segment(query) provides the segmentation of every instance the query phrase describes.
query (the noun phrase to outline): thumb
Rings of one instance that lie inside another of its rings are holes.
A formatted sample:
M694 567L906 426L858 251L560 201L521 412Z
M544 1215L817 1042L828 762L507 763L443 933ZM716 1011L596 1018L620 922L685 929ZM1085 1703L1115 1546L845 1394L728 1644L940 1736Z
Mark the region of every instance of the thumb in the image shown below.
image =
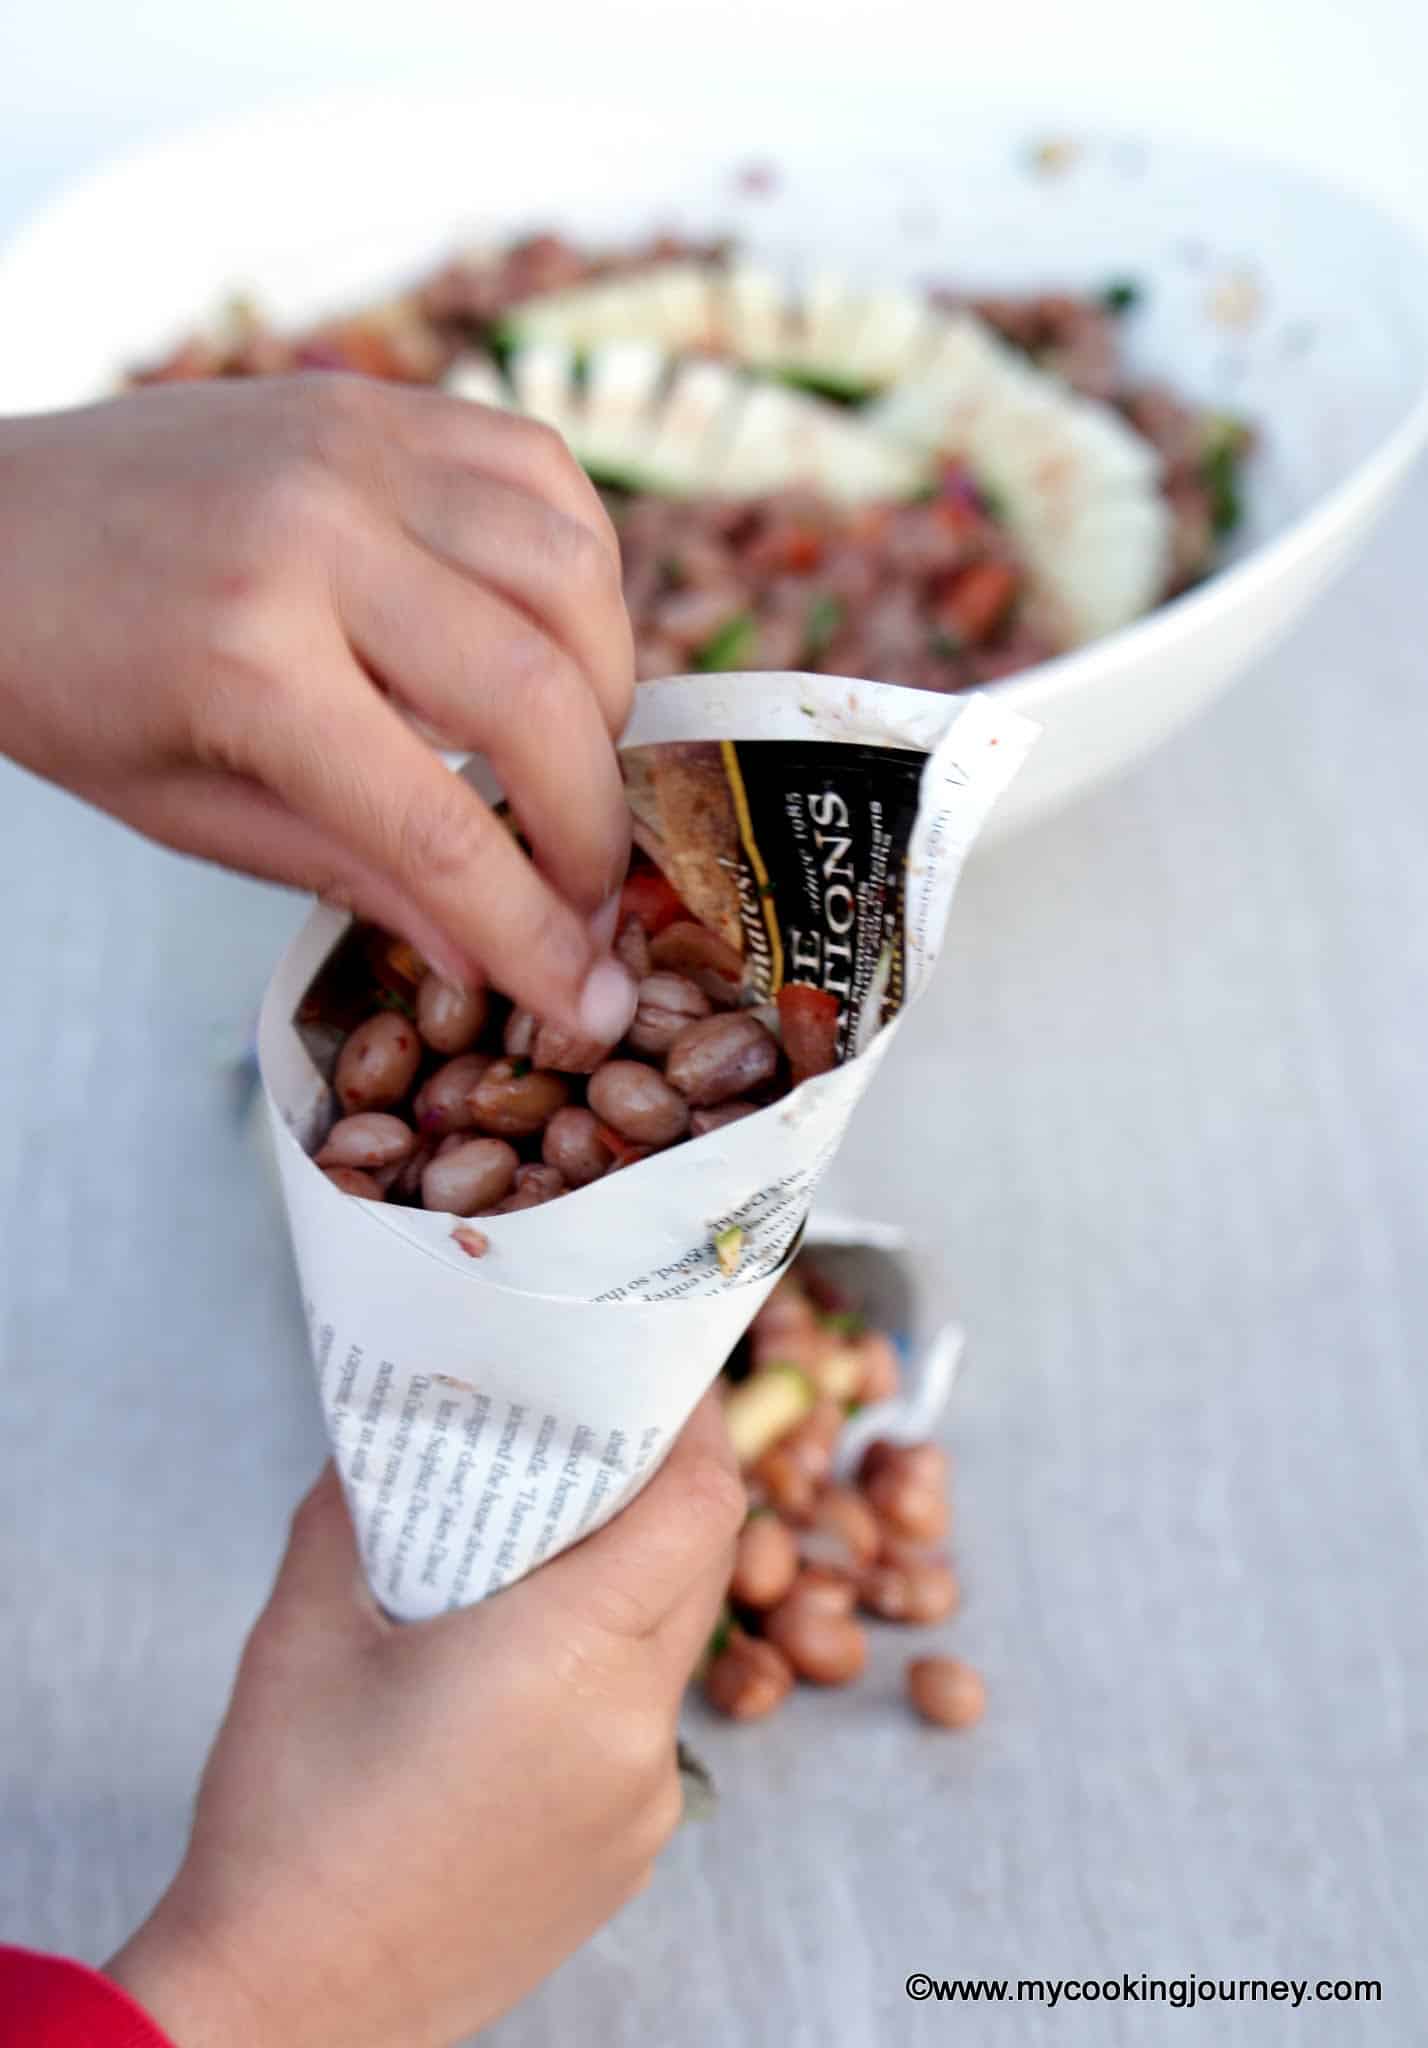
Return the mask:
M711 1392L700 1402L662 1466L634 1501L603 1527L542 1568L531 1580L576 1614L584 1614L618 1635L653 1637L696 1585L729 1569L733 1545L748 1505L717 1397Z
M287 1547L267 1606L272 1617L321 1614L326 1621L346 1616L369 1623L381 1614L367 1587L352 1519L334 1466L330 1461L294 1513Z

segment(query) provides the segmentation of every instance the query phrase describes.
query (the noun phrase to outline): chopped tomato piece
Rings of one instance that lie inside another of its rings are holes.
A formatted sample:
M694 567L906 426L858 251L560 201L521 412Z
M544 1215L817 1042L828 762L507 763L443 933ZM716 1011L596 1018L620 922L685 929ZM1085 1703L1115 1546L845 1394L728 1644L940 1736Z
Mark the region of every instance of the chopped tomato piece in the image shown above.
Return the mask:
M622 914L636 918L649 936L654 936L673 923L688 918L689 913L672 885L660 871L651 866L637 870L628 876L621 890Z
M1009 563L989 560L973 564L950 577L935 602L935 615L940 625L966 642L974 644L983 640L1003 620L1017 593L1018 573Z
M753 542L747 550L746 560L753 569L770 573L808 574L820 565L824 550L823 537L815 528L789 524L776 526Z
M839 1006L833 994L806 983L792 981L781 988L776 999L784 1047L789 1060L794 1084L830 1070L836 1065L836 1046Z
M643 1159L649 1155L652 1148L628 1139L612 1127L597 1119L595 1127L599 1141L613 1154L613 1165L609 1170L614 1171Z

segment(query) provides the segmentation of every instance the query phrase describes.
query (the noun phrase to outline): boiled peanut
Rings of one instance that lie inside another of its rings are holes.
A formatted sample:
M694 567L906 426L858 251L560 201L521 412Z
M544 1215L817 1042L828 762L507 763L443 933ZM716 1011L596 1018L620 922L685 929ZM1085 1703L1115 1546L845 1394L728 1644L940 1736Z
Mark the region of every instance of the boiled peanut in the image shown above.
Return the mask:
M600 1136L598 1120L590 1110L571 1106L558 1110L546 1125L542 1140L542 1158L546 1164L558 1170L572 1187L584 1186L603 1176L612 1163L613 1155Z
M743 1605L760 1609L771 1607L783 1599L797 1578L799 1567L798 1546L791 1532L775 1513L752 1513L739 1535L729 1585L729 1596Z
M801 1463L780 1443L763 1453L753 1465L751 1475L755 1485L774 1508L786 1518L796 1523L804 1521L811 1512L817 1492L816 1482Z
M344 1113L388 1109L399 1103L412 1085L420 1059L420 1041L415 1027L396 1011L379 1011L359 1025L347 1038L337 1058L334 1085Z
M417 992L416 1005L417 1026L421 1036L434 1050L450 1055L464 1054L474 1044L485 1024L489 1006L488 994L484 986L473 989L462 988L444 980L434 972L427 972Z
M873 1404L895 1398L900 1386L900 1365L897 1350L885 1332L869 1330L859 1338L854 1347L861 1363L861 1377L856 1396L863 1404Z
M904 1565L880 1563L869 1566L859 1581L859 1601L865 1609L883 1619L918 1625L930 1625L946 1619L960 1605L960 1588L951 1566L935 1557Z
M967 1728L979 1721L985 1712L986 1694L984 1682L973 1668L957 1659L943 1656L909 1660L905 1674L908 1697L916 1712L929 1723L950 1728Z
M514 1148L498 1138L480 1137L467 1139L431 1160L422 1176L422 1197L425 1208L463 1216L472 1216L489 1209L511 1192L519 1160Z
M360 1112L336 1121L315 1158L320 1166L344 1166L369 1169L400 1165L416 1147L416 1134L400 1119L384 1112Z
M516 1169L514 1190L497 1205L497 1213L512 1213L542 1205L564 1193L567 1185L562 1175L555 1169L545 1165L527 1164Z
M504 1050L511 1057L528 1057L537 1068L565 1073L590 1073L607 1057L612 1048L610 1043L579 1036L537 1019L530 1012L516 1009L508 1019L504 1037Z
M860 1493L850 1487L830 1486L821 1493L814 1504L811 1516L812 1528L830 1533L845 1546L849 1562L859 1568L871 1565L879 1553L881 1532L877 1516Z
M396 1170L395 1177L388 1185L389 1196L394 1199L414 1202L420 1199L421 1177L426 1167L435 1156L438 1148L438 1141L431 1137L420 1138L412 1153Z
M505 1054L510 1058L531 1059L538 1025L533 1012L515 1007L507 1018L504 1028L502 1041Z
M706 1108L694 1108L691 1113L691 1135L695 1137L703 1136L755 1113L758 1105L738 1100Z
M492 1062L471 1090L468 1099L472 1117L477 1129L504 1137L527 1137L539 1131L568 1100L568 1086L558 1075L537 1069L526 1070L522 1060L505 1059Z
M665 1073L669 1082L694 1106L709 1107L757 1088L772 1078L778 1066L778 1048L763 1026L745 1011L718 1014L686 1025L674 1040L666 1056Z
M781 1605L802 1605L833 1614L850 1615L857 1604L857 1581L854 1575L838 1565L804 1560L797 1577Z
M862 1488L869 1504L879 1518L893 1534L911 1543L932 1546L945 1541L950 1521L950 1516L945 1492L921 1481L915 1473L893 1466L878 1470Z
M793 1598L770 1610L764 1621L765 1638L784 1654L798 1677L819 1685L842 1685L861 1674L867 1659L867 1634L853 1616L831 1612Z
M413 1099L413 1114L419 1130L434 1137L443 1137L453 1132L471 1129L475 1126L469 1100L472 1089L493 1063L489 1055L467 1054L452 1059L432 1073Z
M893 1468L927 1486L939 1487L946 1484L951 1462L942 1446L932 1441L903 1445L886 1439L877 1439L868 1446L859 1465L859 1483L865 1486L881 1470Z
M710 1015L711 1003L696 984L683 975L665 971L648 974L639 984L635 1016L626 1034L629 1043L644 1053L663 1056L686 1024Z
M322 1169L326 1177L345 1194L378 1201L384 1199L383 1189L370 1174L353 1167L338 1165Z
M743 959L736 949L704 925L682 919L666 927L649 941L649 956L652 969L677 972L694 981L716 1003L728 1004L737 1000L743 974Z
M776 1709L791 1692L795 1675L786 1657L770 1643L751 1637L735 1628L724 1648L714 1657L704 1675L704 1689L711 1705L729 1718L744 1721L761 1718Z
M613 952L638 983L651 972L651 966L648 935L639 919L629 916L621 925L614 942Z
M592 1074L587 1089L588 1102L600 1120L634 1143L661 1147L684 1135L688 1127L689 1109L681 1095L653 1068L636 1061L613 1060L605 1063Z

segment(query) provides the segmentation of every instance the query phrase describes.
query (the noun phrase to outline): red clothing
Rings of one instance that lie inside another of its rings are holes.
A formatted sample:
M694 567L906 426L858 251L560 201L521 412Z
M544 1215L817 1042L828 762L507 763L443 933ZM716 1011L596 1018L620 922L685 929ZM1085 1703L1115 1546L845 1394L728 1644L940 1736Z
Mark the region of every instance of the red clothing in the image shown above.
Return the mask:
M173 2048L173 2044L118 1985L77 1962L0 1945L0 2048Z

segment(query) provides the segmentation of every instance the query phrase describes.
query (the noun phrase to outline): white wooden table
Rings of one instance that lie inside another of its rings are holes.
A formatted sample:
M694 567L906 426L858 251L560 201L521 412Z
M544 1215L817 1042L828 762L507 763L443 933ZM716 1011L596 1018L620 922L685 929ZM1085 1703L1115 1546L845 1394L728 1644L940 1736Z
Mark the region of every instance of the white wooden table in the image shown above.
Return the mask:
M966 1610L948 1637L987 1673L992 1710L975 1736L947 1739L915 1728L896 1703L902 1642L889 1632L873 1679L849 1697L804 1697L767 1729L693 1728L723 1782L723 1815L675 1844L655 1889L491 2037L502 2048L917 2044L1420 2044L1428 2034L1428 918L1428 664L1424 657L1428 479L1416 484L1382 540L1279 656L1132 779L974 868L940 982L863 1111L835 1181L844 1205L903 1218L942 1244L973 1342L953 1421ZM194 1779L295 1500L322 1444L281 1221L240 1130L231 1066L268 966L299 912L290 899L164 856L14 771L0 770L0 1473L0 1930L98 1959L148 1906L178 1857ZM957 2009L905 1999L909 1971L946 1975L1381 1978L1380 2005Z

